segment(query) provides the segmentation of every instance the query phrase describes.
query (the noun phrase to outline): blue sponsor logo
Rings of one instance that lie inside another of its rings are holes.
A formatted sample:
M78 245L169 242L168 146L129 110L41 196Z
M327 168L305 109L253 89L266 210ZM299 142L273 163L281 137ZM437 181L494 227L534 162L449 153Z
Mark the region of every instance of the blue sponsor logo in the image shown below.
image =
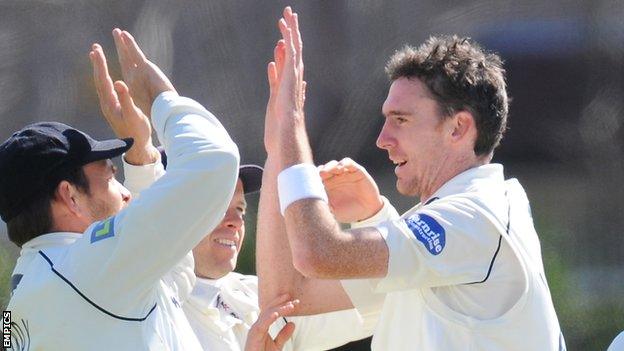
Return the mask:
M109 238L114 236L114 216L100 222L96 225L94 227L91 234L91 243L93 243L104 239Z
M424 214L416 214L404 220L407 225L414 235L425 247L432 255L437 255L441 253L445 246L445 229L433 218Z

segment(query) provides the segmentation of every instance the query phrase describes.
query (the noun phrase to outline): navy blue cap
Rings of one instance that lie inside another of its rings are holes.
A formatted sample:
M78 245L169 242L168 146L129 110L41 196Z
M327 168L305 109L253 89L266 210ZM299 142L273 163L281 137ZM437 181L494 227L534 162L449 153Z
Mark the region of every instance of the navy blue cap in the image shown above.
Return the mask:
M67 125L56 122L40 122L27 126L15 133L0 145L0 216L5 222L11 220L28 206L38 192L44 191L50 186L57 186L49 182L59 180L54 178L60 171L72 167L81 166L95 161L112 158L120 155L127 151L132 146L133 142L132 138L100 141L95 140L88 135Z
M260 166L252 164L248 164L244 165L239 165L239 173L238 177L240 178L243 185L244 194L250 194L259 191L261 187L262 181L263 172L263 168ZM160 152L161 156L161 161L164 167L167 168L167 156L162 145L157 148Z

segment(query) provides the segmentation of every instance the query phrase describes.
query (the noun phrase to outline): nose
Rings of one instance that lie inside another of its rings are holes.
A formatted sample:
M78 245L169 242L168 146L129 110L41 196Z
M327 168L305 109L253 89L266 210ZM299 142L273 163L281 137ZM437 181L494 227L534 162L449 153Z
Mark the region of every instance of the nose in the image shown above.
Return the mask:
M387 120L384 123L376 141L376 143L377 147L383 149L388 150L394 146L396 145L395 139L394 138L391 134L389 130L391 128L389 128Z
M237 231L242 227L243 223L243 217L241 213L240 214L238 209L232 208L233 209L228 209L225 215L223 222L224 225Z
M122 199L122 200L124 203L128 203L131 201L132 197L132 196L129 190L124 186L116 180Z

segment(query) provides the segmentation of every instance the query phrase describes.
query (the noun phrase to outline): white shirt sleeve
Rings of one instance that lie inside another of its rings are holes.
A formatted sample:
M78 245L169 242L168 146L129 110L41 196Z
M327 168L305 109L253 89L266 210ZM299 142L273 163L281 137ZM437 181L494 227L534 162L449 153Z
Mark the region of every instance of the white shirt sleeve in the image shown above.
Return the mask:
M169 157L168 172L148 188L143 190L140 197L114 216L91 225L80 239L68 250L68 254L56 267L62 271L92 299L118 313L140 315L153 306L156 283L170 270L208 233L221 221L235 188L239 159L238 150L219 121L197 102L166 91L157 97L152 107L152 123Z
M342 286L359 313L364 323L364 329L369 330L374 330L382 310L386 294L374 291L373 286L380 279L350 279L341 281ZM382 222L400 218L398 213L385 197L383 197L384 204L381 210L373 216L365 220L351 224L352 229L375 226Z
M367 325L365 321L355 309L339 311L315 315L291 317L286 317L287 321L295 323L295 331L292 338L292 346L291 350L302 351L319 351L331 349L345 344L371 336L373 332L374 326Z
M389 249L388 273L385 278L371 282L375 292L390 292L418 288L465 284L483 281L487 275L494 256L497 254L504 228L502 223L490 214L487 209L475 200L463 197L449 197L432 203L413 212L409 212L400 219L380 223L377 227L384 237Z
M122 161L124 173L124 185L131 193L134 200L138 199L141 192L151 186L151 185L165 174L165 170L163 164L159 161L151 164L141 165L132 165L126 162L125 158L122 156Z

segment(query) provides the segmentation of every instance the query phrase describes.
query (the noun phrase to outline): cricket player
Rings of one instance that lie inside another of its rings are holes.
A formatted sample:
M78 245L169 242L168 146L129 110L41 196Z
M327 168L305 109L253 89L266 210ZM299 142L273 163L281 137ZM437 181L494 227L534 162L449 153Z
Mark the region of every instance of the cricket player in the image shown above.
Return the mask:
M504 71L499 57L482 49L469 39L454 36L432 37L418 48L406 47L392 56L386 68L392 84L383 107L384 124L377 140L377 146L387 151L397 177L397 189L403 194L420 198L421 202L400 216L382 196L366 171L349 159L330 163L318 170L314 165L305 129L302 43L296 15L288 7L279 23L282 39L276 46L276 62L269 64L270 87L276 90L275 113L267 115L265 136L275 141L266 144L268 156L264 178L277 178L279 201L272 201L272 216L265 216L262 221L275 221L283 214L289 251L269 250L286 247L280 231L259 232L265 259L269 252L286 255L266 262L280 265L279 273L269 277L274 287L266 297L289 291L301 300L299 313L318 313L354 307L363 313L380 312L372 343L372 350L564 350L565 346L544 273L538 237L534 228L529 203L523 188L515 179L504 180L503 165L490 163L506 127L508 104ZM353 222L350 230L342 230L336 221ZM266 269L260 277L261 281L272 271Z
M238 150L218 120L209 112L193 100L179 96L165 75L145 57L129 33L115 28L113 34L125 82L115 82L122 103L119 108L138 108L149 113L154 129L170 155L170 171L133 202L129 192L115 178L115 168L110 160L132 147L132 139L96 141L84 133L60 123L35 123L17 132L0 146L0 214L7 224L10 239L22 248L12 277L13 293L8 307L13 316L12 350L201 350L200 346L180 306L178 288L165 279L169 272L204 236L206 231L216 227L221 220L236 186L239 159ZM94 45L91 60L103 59L99 45Z

